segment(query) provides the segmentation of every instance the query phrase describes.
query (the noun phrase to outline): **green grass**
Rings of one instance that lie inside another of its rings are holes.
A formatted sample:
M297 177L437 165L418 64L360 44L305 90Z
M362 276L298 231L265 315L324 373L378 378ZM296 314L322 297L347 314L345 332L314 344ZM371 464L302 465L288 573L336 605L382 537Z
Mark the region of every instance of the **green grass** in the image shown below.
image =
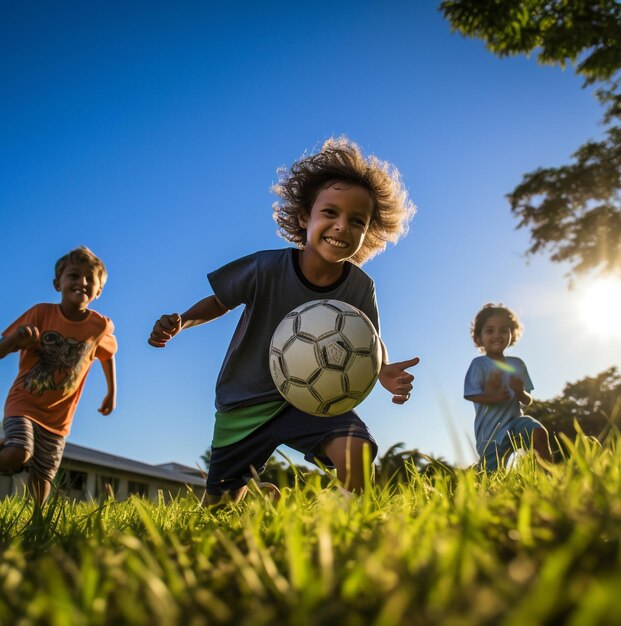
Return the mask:
M34 514L28 502L15 498L0 501L0 625L49 624L55 626L107 625L198 626L205 624L265 625L302 624L353 626L506 624L518 626L569 624L573 626L621 623L621 440L612 438L604 447L584 436L572 447L564 462L543 472L531 457L523 459L519 470L487 476L470 469L423 478L413 472L409 483L368 489L363 496L345 499L334 486L322 490L316 477L294 489L286 489L278 503L250 496L240 506L206 511L194 498L155 503L136 498L123 502L81 503L52 502L42 513Z

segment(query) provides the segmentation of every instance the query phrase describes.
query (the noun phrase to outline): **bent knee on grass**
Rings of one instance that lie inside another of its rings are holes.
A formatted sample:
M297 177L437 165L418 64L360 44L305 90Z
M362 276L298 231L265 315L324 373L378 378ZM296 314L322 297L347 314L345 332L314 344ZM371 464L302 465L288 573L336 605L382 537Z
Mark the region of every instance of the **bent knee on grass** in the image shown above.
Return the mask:
M538 428L533 431L532 436L533 450L543 459L547 461L551 461L551 453L548 432L542 428Z
M23 448L12 446L7 446L3 444L0 448L0 470L9 471L19 469L22 465L28 461L31 455Z

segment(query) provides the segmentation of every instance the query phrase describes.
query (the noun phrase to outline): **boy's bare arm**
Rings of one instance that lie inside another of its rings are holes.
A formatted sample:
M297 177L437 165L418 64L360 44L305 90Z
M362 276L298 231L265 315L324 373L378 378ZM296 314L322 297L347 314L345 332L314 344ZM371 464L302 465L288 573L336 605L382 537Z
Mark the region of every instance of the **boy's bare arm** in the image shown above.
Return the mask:
M113 411L116 406L116 374L115 359L113 355L111 359L101 362L102 367L106 381L108 391L98 411L104 415L108 415Z
M227 313L229 309L224 306L214 294L198 302L184 313L180 315L176 313L168 315L163 315L155 324L148 340L149 344L155 347L164 347L169 340L184 329L203 324L219 317Z
M505 389L492 393L485 393L476 395L472 395L464 396L466 400L474 402L481 404L494 404L503 402L507 401L511 397L509 392Z
M4 358L8 354L37 343L40 341L40 333L38 328L33 325L29 324L27 325L21 326L13 333L5 337L0 340L0 358Z

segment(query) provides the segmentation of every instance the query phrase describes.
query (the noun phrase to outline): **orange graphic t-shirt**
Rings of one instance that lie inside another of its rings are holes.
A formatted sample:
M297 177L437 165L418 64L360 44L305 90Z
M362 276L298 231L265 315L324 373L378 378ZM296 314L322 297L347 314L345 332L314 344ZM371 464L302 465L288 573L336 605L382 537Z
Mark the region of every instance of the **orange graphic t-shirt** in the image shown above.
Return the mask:
M40 331L40 342L20 351L18 375L9 392L5 406L4 416L25 416L52 432L65 436L69 433L72 420L89 370L95 358L104 361L111 359L117 350L117 343L113 334L114 326L110 319L90 309L87 319L80 321L70 321L63 315L59 304L37 304L22 315L2 333L5 337L24 324L34 324Z

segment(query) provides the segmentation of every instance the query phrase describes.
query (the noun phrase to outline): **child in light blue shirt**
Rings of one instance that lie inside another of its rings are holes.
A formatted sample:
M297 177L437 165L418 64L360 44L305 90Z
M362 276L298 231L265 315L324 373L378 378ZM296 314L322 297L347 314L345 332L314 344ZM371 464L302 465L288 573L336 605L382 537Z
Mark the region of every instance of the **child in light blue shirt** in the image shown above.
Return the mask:
M531 393L533 386L525 364L520 358L503 355L505 350L516 343L520 336L523 328L514 312L504 306L491 304L485 305L477 314L471 326L471 334L477 348L485 354L473 360L466 375L464 389L464 398L474 403L476 448L482 465L487 471L495 470L505 462L510 454L518 447L532 447L543 460L551 461L551 455L547 430L540 422L524 414L521 406L528 406L532 401Z

